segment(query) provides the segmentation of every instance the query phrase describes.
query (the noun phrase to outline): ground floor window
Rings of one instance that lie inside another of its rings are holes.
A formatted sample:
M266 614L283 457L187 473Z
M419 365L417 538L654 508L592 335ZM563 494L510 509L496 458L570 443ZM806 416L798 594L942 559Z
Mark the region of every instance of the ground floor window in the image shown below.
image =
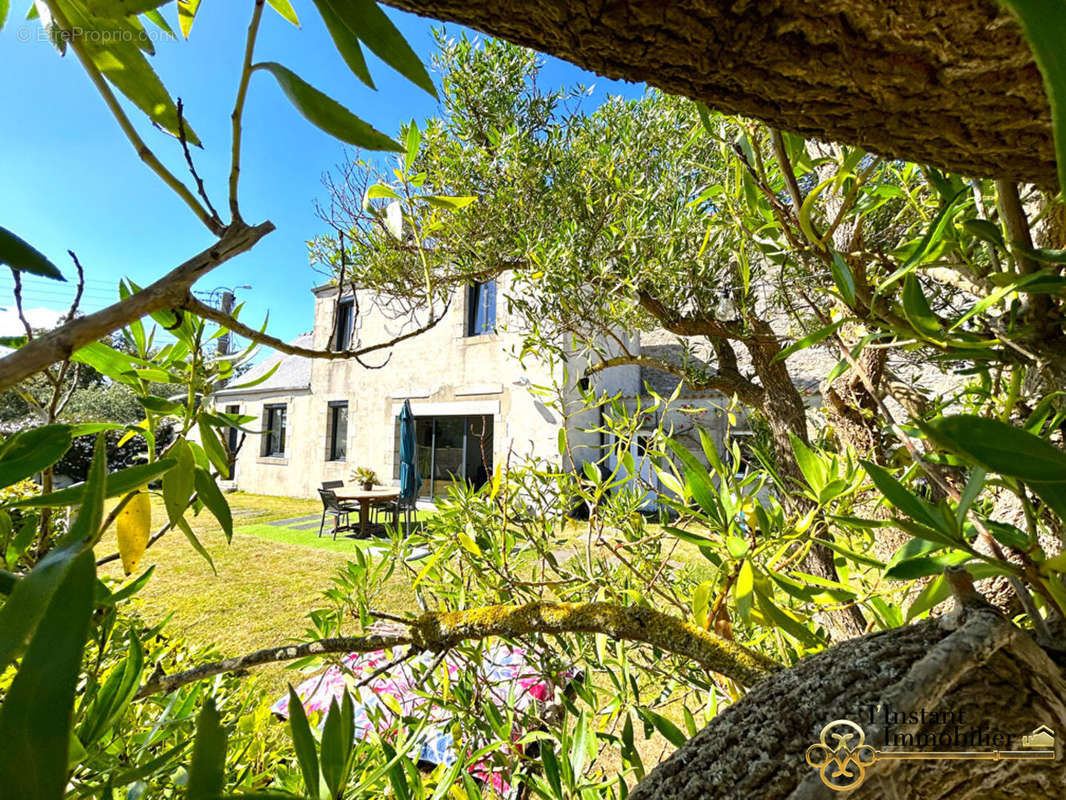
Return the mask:
M327 461L346 461L346 453L348 418L348 405L346 401L328 403L327 449Z
M265 405L263 411L263 441L262 456L267 457L284 457L285 451L287 407L284 403L283 404Z
M422 480L420 495L426 497L446 496L449 487L460 481L480 487L492 476L493 418L489 415L463 416L450 416L415 417L416 467ZM399 424L397 421L394 460L394 478L399 479Z

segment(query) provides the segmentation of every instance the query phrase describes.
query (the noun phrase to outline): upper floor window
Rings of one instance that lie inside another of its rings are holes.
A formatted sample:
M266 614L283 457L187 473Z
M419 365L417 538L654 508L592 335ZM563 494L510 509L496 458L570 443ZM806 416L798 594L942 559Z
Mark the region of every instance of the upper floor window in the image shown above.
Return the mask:
M337 306L335 331L332 346L333 351L343 351L349 349L352 335L354 316L354 299L350 298L341 301Z
M327 461L346 461L347 430L348 424L348 402L330 402L328 406Z
M265 405L263 411L263 418L262 455L266 457L284 457L285 451L287 406L283 404L277 405Z
M467 287L467 305L466 336L473 336L494 333L496 322L496 284L495 280L476 282Z

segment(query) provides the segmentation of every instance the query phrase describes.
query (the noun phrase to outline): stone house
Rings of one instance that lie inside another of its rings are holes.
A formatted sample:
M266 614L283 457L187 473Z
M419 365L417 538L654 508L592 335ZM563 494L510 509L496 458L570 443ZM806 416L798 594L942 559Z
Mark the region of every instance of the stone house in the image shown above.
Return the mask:
M495 465L533 455L560 464L559 430L568 427L574 462L599 455L599 436L584 431L595 421L582 408L577 384L586 364L576 357L552 368L533 356L520 363L521 335L507 329L506 310L495 302L498 288L494 280L458 291L438 324L429 330L364 358L364 365L352 359L327 360L276 354L262 361L240 379L244 384L275 370L263 383L244 389L221 389L213 395L216 409L250 415L259 420L260 436L247 436L237 456L229 488L267 494L314 498L322 480L350 480L353 468L370 467L383 485L398 483L399 410L409 399L416 418L417 460L424 498L444 495L452 480L462 479L478 485L492 476ZM315 306L313 330L296 338L292 344L318 349L366 346L387 341L418 326L408 316L395 316L370 293L342 297L338 306L336 285L328 284L314 288ZM636 395L640 386L640 369L626 366L604 371L589 378L598 391ZM570 414L566 420L536 388L561 384ZM240 442L240 432L230 430L231 449Z

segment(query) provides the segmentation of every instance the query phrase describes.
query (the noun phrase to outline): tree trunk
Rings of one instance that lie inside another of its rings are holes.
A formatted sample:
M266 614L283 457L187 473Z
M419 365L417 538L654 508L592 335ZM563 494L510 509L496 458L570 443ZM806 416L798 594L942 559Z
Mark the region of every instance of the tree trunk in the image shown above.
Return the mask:
M774 361L782 349L776 334L766 321L752 318L748 320L752 336L742 340L752 359L752 364L764 390L764 398L761 410L771 429L778 467L785 481L802 482L803 478L793 452L790 435L794 435L804 443L808 443L807 423L803 400L792 379L784 359ZM821 614L819 620L828 630L834 641L841 641L864 633L866 623L858 606L849 606L839 611ZM830 581L839 581L839 576L835 568L833 551L816 542L802 563L804 571ZM805 510L811 507L810 502L797 494L782 499ZM820 538L831 536L827 530L816 523L813 536Z
M805 757L808 747L817 743L824 726L836 720L850 720L862 727L866 743L872 747L934 750L1020 750L1022 736L1045 724L1061 737L1066 731L1066 681L1063 674L1064 650L1045 650L994 610L983 604L944 617L847 641L761 682L646 777L629 795L634 800L828 800L839 797L851 800L1059 800L1066 785L1066 763L1058 740L1055 760L879 760L865 771L865 780L849 793L828 788ZM1011 735L1011 742L965 742L966 733L982 727L987 734ZM917 721L886 725L886 713L917 713ZM853 763L837 785L858 776ZM937 735L932 746L916 737ZM939 742L940 733L950 735L951 741ZM930 713L939 712L941 719L930 722Z
M518 0L384 0L395 7L462 24L562 58L608 77L647 82L669 92L706 102L710 107L763 120L772 126L816 138L846 142L879 153L968 173L1054 186L1056 182L1049 108L1040 76L1016 23L994 0L770 0L761 3L714 0Z

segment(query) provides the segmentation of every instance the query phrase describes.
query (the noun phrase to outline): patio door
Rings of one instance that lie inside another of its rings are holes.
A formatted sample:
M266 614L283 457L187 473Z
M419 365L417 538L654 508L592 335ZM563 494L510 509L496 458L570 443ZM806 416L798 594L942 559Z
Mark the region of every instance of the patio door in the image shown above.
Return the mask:
M446 495L449 487L461 481L479 486L488 480L492 473L493 419L489 415L469 416L447 416L415 417L416 463L422 482L419 495L429 498Z

